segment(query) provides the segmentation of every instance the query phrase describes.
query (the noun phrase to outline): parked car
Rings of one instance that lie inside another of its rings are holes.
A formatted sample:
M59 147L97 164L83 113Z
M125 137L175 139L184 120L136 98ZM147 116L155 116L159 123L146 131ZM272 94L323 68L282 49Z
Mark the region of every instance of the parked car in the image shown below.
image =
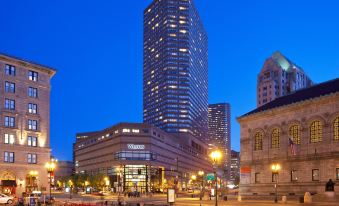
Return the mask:
M8 196L4 194L0 194L0 204L12 204L14 201L14 197Z

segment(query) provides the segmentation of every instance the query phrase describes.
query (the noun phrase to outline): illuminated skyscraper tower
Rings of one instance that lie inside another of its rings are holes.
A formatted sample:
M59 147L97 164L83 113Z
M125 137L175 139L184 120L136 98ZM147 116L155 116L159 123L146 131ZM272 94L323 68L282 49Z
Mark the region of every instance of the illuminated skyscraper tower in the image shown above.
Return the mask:
M144 109L143 116L144 122L158 127L170 133L188 133L203 139L207 137L208 123L208 42L206 33L196 8L192 0L155 0L144 10L144 48L143 93L143 105Z

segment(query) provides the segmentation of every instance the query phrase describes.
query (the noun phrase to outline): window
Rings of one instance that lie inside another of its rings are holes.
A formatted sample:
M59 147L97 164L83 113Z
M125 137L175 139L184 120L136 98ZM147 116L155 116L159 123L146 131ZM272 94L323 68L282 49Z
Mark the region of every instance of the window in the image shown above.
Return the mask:
M333 139L335 140L339 140L339 117L336 117L336 118L333 123Z
M15 117L5 116L5 127L15 127Z
M339 180L339 168L336 168L336 180Z
M319 169L313 169L312 172L312 181L319 181Z
M35 154L28 154L27 156L27 160L29 164L36 164L37 162L37 155Z
M5 99L5 109L10 110L15 110L15 101L10 99Z
M8 93L15 93L15 83L9 82L6 81L5 84L5 92Z
M261 132L256 132L255 137L255 150L262 150L263 148L263 133Z
M37 88L29 87L28 90L28 96L33 98L37 98L38 97L38 93Z
M5 139L4 143L7 144L14 144L15 140L14 135L12 134L5 134L4 139L5 137Z
M255 183L259 183L260 181L260 173L255 173Z
M28 112L31 114L37 114L37 104L29 103L28 106Z
M300 142L300 129L299 125L292 125L289 129L289 134L291 138L292 139L294 144L298 144L299 146Z
M30 120L29 118L28 123L28 129L31 130L37 130L37 124L38 126L37 120Z
M299 180L298 179L297 170L292 170L291 173L291 182L295 182Z
M29 80L34 81L38 81L38 73L34 71L28 71L28 76Z
M28 136L27 140L27 142L28 140L27 145L33 147L37 147L37 137L32 136Z
M273 129L271 136L271 148L279 148L280 146L280 129Z
M4 162L14 163L14 152L9 152L5 151L4 154Z
M315 121L311 123L310 128L310 142L313 143L321 142L322 140L322 125L320 121Z
M6 64L5 67L5 73L6 75L15 76L16 74L16 70L15 66L10 65Z
M278 173L276 173L272 172L272 182L277 182L278 178Z

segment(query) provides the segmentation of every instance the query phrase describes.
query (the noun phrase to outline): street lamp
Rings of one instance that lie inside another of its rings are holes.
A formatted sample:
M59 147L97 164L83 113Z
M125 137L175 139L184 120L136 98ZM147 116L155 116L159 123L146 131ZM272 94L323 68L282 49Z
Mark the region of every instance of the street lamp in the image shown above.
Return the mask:
M213 151L210 155L211 158L213 162L213 164L215 171L214 170L215 178L215 198L216 196L215 201L216 199L215 204L215 206L218 206L218 202L217 202L218 197L218 193L217 189L218 185L217 180L217 163L221 158L221 152L219 151Z
M56 166L54 161L50 161L52 162L47 162L45 165L46 168L49 175L49 180L50 186L49 190L50 196L50 201L51 199L51 194L52 180L51 176L54 171Z
M277 203L278 201L278 196L277 192L278 182L279 172L281 169L281 168L280 164L276 163L274 164L272 164L271 169L273 174L275 178L275 198L274 202Z
M69 182L70 190L70 197L68 198L72 199L72 193L73 183L71 179L67 182Z
M192 175L191 178L192 182L191 180L192 184L192 185L193 195L194 193L194 182L197 178L197 176L196 175Z
M200 193L200 199L199 197L200 201L200 206L201 206L201 202L203 195L204 197L204 191L203 193L204 189L204 184L203 186L204 180L204 171L199 171L198 174L201 178L201 182Z

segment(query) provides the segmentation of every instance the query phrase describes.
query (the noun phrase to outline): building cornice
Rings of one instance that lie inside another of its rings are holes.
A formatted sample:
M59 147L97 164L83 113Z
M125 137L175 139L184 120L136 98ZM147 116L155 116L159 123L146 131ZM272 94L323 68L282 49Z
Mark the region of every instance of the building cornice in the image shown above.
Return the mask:
M25 67L29 67L36 70L39 70L43 72L48 73L52 78L56 73L56 69L36 63L26 60L16 57L1 53L0 54L0 60L6 61L11 63Z
M315 98L309 99L286 105L285 105L267 110L248 115L247 116L237 117L237 122L242 123L247 121L256 120L262 118L270 117L276 114L283 114L288 111L294 110L298 110L315 103L320 104L325 104L332 100L334 101L338 101L339 97L339 92L335 92L337 93L332 93L327 95L321 96Z

